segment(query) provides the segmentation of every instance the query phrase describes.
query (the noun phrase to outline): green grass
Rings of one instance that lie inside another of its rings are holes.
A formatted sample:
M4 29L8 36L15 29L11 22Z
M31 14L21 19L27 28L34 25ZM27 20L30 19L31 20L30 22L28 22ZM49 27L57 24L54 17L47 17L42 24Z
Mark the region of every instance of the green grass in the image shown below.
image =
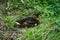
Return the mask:
M41 19L45 21L39 25L32 28L27 29L25 33L23 35L21 39L24 40L60 40L60 27L56 24L55 23L55 22L51 20L49 22L48 17L46 21L46 19L44 20L45 19Z
M58 4L60 4L59 0L46 0L48 1L44 0L26 0L22 1L24 2L23 4L20 0L20 2L17 0L12 2L12 0L9 0L7 3L8 12L8 16L6 15L7 16L1 15L1 16L3 20L4 24L5 22L6 27L9 27L7 28L11 30L14 29L14 30L18 32L13 38L15 40L60 40L60 5ZM16 27L13 26L16 20L18 19L22 19L29 16L30 15L34 14L35 13L40 13L39 18L38 18L41 23L39 25L29 28L23 28L23 29ZM10 30L6 30L8 31ZM0 37L1 39L1 35ZM11 4L12 4L12 5L11 6ZM14 9L15 9L15 10L14 11ZM12 28L13 29L11 29L11 28ZM17 30L15 30L15 29L16 29ZM22 33L19 33L20 32ZM3 35L3 34L2 33L2 35Z

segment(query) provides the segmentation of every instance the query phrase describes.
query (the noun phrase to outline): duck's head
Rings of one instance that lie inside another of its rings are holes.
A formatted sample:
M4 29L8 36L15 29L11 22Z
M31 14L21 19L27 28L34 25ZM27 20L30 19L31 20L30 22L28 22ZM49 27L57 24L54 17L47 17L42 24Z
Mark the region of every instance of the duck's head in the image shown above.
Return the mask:
M39 17L39 13L34 13L32 17L34 18L38 18Z

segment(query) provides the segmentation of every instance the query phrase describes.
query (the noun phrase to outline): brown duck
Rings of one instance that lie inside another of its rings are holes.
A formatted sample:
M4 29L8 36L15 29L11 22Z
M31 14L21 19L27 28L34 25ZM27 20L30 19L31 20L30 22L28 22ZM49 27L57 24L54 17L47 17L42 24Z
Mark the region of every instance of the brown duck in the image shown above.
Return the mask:
M32 17L28 17L21 20L17 20L16 23L20 28L31 27L39 24L40 23L38 19L35 18L38 18L39 14L35 13L35 15L34 13Z

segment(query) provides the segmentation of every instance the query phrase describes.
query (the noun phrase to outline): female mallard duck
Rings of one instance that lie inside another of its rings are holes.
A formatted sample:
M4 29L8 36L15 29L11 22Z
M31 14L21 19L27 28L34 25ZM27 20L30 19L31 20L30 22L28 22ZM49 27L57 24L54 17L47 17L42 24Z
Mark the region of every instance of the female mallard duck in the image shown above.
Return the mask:
M17 20L16 23L18 26L22 28L34 26L39 24L40 23L38 19L35 18L38 18L39 14L33 14L33 16L32 17L28 17L21 20Z

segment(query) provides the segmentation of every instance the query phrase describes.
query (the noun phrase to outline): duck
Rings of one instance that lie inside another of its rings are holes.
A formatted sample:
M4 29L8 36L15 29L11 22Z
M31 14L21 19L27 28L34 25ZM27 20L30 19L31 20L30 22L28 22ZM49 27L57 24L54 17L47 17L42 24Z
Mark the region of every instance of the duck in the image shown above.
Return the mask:
M32 27L38 25L40 23L38 19L37 19L39 16L39 14L35 13L36 14L32 14L34 15L30 17L27 17L21 20L18 20L14 23L18 25L18 27L22 28L29 27L27 28Z

